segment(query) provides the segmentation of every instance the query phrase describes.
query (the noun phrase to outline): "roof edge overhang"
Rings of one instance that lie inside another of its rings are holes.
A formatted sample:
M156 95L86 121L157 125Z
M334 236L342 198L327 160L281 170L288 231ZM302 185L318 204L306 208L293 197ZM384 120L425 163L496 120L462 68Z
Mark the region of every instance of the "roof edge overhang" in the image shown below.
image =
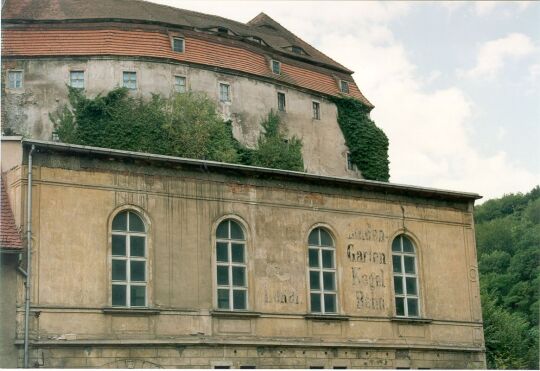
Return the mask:
M25 19L9 18L7 19L2 19L2 26L12 24L58 24L65 25L79 23L115 23L138 24L154 25L169 28L169 27L174 28L195 31L195 27L154 20L145 20L125 18L77 18L55 19L41 19L37 20L33 19ZM300 55L294 55L272 47L256 46L261 49L290 59L297 60L331 70L350 75L354 74L354 71L344 66L341 67L304 57ZM239 35L231 38L238 41L247 35ZM228 37L225 35L215 35L221 37Z
M256 176L279 177L292 181L315 181L336 186L351 186L363 190L387 194L405 195L409 196L452 201L471 202L483 197L475 193L446 190L369 180L311 174L302 172L293 171L219 162L213 161L193 159L162 155L105 148L70 144L30 139L24 139L22 143L23 147L35 146L38 150L40 149L66 153L107 156L122 159L122 158L154 162L186 165L204 169L208 171L234 171L248 175Z

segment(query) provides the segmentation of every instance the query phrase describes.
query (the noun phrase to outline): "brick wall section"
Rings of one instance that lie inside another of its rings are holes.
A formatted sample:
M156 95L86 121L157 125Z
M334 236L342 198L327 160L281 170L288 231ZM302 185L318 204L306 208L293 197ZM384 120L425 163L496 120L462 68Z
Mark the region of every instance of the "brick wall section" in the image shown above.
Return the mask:
M276 75L271 72L267 58L263 55L250 50L191 37L185 37L185 53L172 52L170 35L153 31L132 31L109 29L107 30L4 30L2 36L2 54L6 57L86 56L125 56L163 58L179 61L223 68L268 78L287 83L321 93L335 96L340 94L338 81L330 72L327 74L282 62L282 75ZM362 94L353 79L349 76L350 95L371 107L373 106Z
M438 351L379 349L309 347L221 346L182 346L171 346L143 347L142 346L108 347L87 346L83 347L68 347L36 348L32 350L31 365L49 368L82 368L87 367L126 368L212 368L216 365L230 365L233 369L241 366L254 366L258 368L306 368L317 366L326 368L341 367L361 369L394 369L398 367L442 369L479 369L485 367L484 353L478 352ZM20 353L20 364L22 361L22 353Z

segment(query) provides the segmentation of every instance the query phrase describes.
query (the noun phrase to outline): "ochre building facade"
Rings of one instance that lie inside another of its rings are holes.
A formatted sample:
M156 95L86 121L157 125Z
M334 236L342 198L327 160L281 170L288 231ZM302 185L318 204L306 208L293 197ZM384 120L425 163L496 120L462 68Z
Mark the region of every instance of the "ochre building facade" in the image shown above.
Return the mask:
M31 364L42 367L237 367L458 368L480 368L485 366L472 211L475 195L297 173L27 140L16 153L22 164L11 167L4 175L16 220L23 216L25 192L28 156L33 145L33 274L30 330ZM20 303L17 307L18 331L15 341L22 358L21 339L23 309ZM407 291L405 309L399 300Z

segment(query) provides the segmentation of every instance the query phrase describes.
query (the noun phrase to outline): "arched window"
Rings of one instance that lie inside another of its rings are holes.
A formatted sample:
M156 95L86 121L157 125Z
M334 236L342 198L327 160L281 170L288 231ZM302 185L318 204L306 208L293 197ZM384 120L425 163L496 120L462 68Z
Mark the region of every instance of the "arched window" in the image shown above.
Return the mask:
M399 235L392 241L392 253L393 273L396 311L396 315L400 317L419 317L419 301L418 278L415 249L414 245L410 239L404 235Z
M247 286L246 241L244 231L240 224L233 220L228 219L221 222L218 226L216 232L216 259L217 303L218 309L231 310L243 310L247 309Z
M144 223L138 215L131 211L123 211L116 215L112 222L112 305L126 307L145 307L147 304L147 265L146 228Z
M334 241L330 234L325 230L321 228L315 228L310 234L308 240L309 279L310 295L310 304L311 312L316 313L337 313L337 297L336 274L335 252Z

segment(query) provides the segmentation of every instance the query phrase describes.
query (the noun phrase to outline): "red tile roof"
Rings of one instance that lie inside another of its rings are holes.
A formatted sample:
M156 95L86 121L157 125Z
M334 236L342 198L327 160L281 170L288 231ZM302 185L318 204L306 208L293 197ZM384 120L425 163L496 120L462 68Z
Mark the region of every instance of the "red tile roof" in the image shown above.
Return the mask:
M20 250L23 246L20 235L16 226L13 215L10 205L8 197L4 186L3 181L0 181L1 193L1 201L0 207L1 211L0 218L0 249L13 250Z
M67 56L92 56L101 55L134 56L161 58L224 68L273 79L303 88L330 95L340 95L338 81L331 72L323 73L305 63L303 64L282 62L282 76L271 73L268 61L264 55L244 48L192 37L185 37L185 53L172 52L169 35L160 31L104 29L68 30L21 30L7 29L2 31L2 55L6 57ZM361 93L351 76L342 79L349 81L351 95L371 107L374 107Z

